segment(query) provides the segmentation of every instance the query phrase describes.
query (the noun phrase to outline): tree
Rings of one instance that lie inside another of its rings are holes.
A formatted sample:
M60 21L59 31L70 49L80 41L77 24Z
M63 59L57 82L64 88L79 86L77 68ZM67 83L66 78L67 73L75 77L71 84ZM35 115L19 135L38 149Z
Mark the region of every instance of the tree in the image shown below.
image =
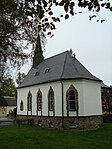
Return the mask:
M0 11L0 68L3 72L9 67L18 67L18 68L26 62L29 57L31 58L32 55L27 52L25 54L23 51L28 48L29 44L34 44L36 39L37 32L37 28L36 23L38 23L38 19L35 15L32 19L26 12L26 8L22 6L22 4L20 0L1 0L0 3L1 8ZM41 39L44 40L44 33L41 33ZM33 49L35 46L36 45L33 45Z
M75 8L78 7L82 9L83 8L84 8L92 13L88 16L90 20L95 17L97 18L97 15L99 11L103 8L112 11L112 7L110 2L108 1L110 0L76 0L78 1L70 0L9 0L0 0L0 7L1 5L0 14L0 59L2 62L1 67L6 62L7 62L13 65L11 66L21 66L29 56L28 54L23 52L25 48L27 48L29 44L36 44L37 33L41 31L41 33L47 33L47 34L52 36L51 31L52 30L56 29L56 23L61 21L61 18L67 19L71 16L73 16L79 12L75 12ZM55 14L53 10L54 7L59 8L64 10L64 14L59 14L59 16L55 16ZM104 20L100 20L102 24ZM99 19L96 20L99 21Z
M20 71L17 75L16 82L19 86L24 79L26 75L24 73L20 73Z
M8 57L12 62L12 58L15 63L15 59L17 61L16 57L17 58L20 59L24 59L25 56L26 59L26 55L24 54L23 53L22 49L20 44L18 44L19 40L23 37L22 36L20 32L20 24L18 23L20 18L22 17L17 13L19 13L18 10L16 14L16 11L17 7L15 1L11 0L12 1L2 0L0 2L1 9L0 12L0 57L5 63ZM21 57L21 55L24 56L24 57Z
M2 87L0 89L0 96L13 96L11 97L16 96L16 89L14 81L10 78L4 78L2 82Z

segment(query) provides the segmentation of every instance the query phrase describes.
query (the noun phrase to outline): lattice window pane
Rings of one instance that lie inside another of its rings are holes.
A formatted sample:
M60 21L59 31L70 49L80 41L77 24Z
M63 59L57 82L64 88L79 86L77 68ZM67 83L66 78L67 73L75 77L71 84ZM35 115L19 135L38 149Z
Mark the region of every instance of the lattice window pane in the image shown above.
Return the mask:
M76 109L75 100L75 94L73 90L71 90L69 94L69 110L75 110Z
M32 109L32 94L29 92L27 99L27 101L28 111L31 111Z
M37 99L37 110L40 111L42 110L42 95L40 94L38 94Z

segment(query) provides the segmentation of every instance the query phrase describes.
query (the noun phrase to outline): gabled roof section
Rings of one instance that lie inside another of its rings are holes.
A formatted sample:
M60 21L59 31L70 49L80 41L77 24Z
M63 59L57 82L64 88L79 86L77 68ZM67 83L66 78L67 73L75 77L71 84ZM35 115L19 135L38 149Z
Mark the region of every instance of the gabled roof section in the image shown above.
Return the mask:
M8 107L9 106L16 106L17 104L17 102L16 97L4 96L4 100L6 101Z
M31 69L26 77L22 83L18 88L31 86L32 85L40 84L49 82L54 81L70 79L85 79L97 81L101 81L101 80L92 75L78 60L71 55L69 51L67 51L49 58L44 60L35 68L31 68Z
M17 104L16 98L14 97L6 96L2 96L4 97L0 97L0 106L16 106Z

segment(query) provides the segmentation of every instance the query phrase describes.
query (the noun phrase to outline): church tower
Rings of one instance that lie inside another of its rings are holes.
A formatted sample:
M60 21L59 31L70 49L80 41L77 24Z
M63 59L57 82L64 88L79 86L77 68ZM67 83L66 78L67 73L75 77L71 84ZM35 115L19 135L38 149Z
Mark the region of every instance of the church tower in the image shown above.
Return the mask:
M36 46L34 52L33 62L32 66L34 69L37 65L38 66L39 63L44 59L43 54L42 48L41 45L40 36L39 33L37 37Z

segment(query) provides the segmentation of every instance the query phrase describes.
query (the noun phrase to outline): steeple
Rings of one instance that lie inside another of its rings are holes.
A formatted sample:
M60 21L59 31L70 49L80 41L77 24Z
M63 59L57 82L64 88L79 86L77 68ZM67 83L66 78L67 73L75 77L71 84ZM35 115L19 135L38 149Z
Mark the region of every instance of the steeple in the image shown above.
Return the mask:
M36 46L34 52L33 62L32 66L34 69L37 65L38 66L39 63L44 59L43 54L42 47L41 46L40 35L38 34L36 42Z

